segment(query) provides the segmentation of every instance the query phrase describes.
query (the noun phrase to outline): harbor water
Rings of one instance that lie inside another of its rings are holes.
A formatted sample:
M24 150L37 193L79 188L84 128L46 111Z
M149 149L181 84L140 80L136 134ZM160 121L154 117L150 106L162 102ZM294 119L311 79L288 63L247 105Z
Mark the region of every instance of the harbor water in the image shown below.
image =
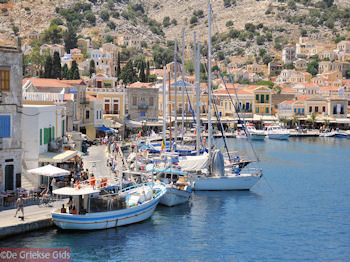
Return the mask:
M250 191L230 192L194 192L189 204L182 205L170 208L159 206L152 217L145 222L115 229L86 232L64 231L54 228L39 231L13 237L0 241L0 247L67 247L71 249L72 261L302 261L350 261L350 139L332 138L290 138L289 141L269 140L265 141L253 141L257 154L261 160L260 166L264 169L264 178ZM242 152L249 152L249 143L245 140L229 139L228 143L231 150ZM217 141L218 146L223 146L222 141Z

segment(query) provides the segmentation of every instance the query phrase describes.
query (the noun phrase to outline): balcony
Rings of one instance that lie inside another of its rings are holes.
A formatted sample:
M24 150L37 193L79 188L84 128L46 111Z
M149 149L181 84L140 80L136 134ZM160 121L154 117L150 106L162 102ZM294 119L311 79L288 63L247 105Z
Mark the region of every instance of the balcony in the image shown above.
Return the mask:
M108 114L119 115L120 112L116 110L106 110L105 109L104 114Z
M24 102L25 101L42 101L59 102L63 102L64 100L64 94L56 93L52 93L34 92L23 92L22 97Z
M138 109L143 110L147 110L148 109L148 105L138 105Z

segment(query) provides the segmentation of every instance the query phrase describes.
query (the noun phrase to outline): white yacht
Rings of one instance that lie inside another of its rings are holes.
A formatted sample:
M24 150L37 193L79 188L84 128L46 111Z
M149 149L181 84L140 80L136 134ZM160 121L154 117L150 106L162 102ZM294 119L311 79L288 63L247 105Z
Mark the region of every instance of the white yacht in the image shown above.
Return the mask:
M283 129L281 126L277 125L273 125L266 127L266 134L269 138L270 139L286 140L290 136L290 132L286 129Z
M248 124L247 126L247 130L250 136L251 140L264 140L266 135L265 132L266 131L261 130L257 130L253 124Z

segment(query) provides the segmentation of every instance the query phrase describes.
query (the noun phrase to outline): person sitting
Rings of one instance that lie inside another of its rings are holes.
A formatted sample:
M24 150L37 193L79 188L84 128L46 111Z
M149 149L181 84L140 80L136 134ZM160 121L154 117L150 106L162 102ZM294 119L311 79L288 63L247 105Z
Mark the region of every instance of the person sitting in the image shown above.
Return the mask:
M74 205L73 208L71 210L71 214L77 214L77 211Z
M66 213L66 207L65 209L64 204L62 204L61 213Z
M40 197L45 196L43 195L48 195L49 191L49 190L45 184L44 190L40 193Z

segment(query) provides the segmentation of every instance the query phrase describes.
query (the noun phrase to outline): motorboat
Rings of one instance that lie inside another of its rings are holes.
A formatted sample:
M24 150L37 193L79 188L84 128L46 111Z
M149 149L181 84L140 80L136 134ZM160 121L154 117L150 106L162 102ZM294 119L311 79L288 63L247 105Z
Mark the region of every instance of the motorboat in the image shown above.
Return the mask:
M290 132L286 129L283 129L281 126L277 125L270 125L272 126L267 126L266 130L266 134L269 138L270 139L286 140L290 136Z
M235 133L236 138L241 139L246 139L247 137L247 136L244 130L237 130Z
M266 135L265 132L266 131L261 130L257 130L253 124L248 124L247 126L247 130L250 136L251 140L264 140Z
M118 191L116 193L112 193L105 189L96 189L91 186L87 186L80 188L65 187L53 191L53 195L68 196L72 197L72 205L76 207L76 214L64 213L59 209L52 211L52 218L55 225L62 229L81 230L91 230L104 229L127 225L145 220L151 217L160 200L166 193L167 187L164 183L158 182L154 183L150 182L131 186Z
M330 132L320 133L320 135L318 136L323 137L332 137L336 136L336 132L332 131Z
M165 168L161 169L153 169L152 171L157 173L157 176L155 178L167 185L167 189L166 193L160 200L160 204L170 207L188 202L190 198L192 192L192 188L191 188L185 173L179 170L170 168Z

